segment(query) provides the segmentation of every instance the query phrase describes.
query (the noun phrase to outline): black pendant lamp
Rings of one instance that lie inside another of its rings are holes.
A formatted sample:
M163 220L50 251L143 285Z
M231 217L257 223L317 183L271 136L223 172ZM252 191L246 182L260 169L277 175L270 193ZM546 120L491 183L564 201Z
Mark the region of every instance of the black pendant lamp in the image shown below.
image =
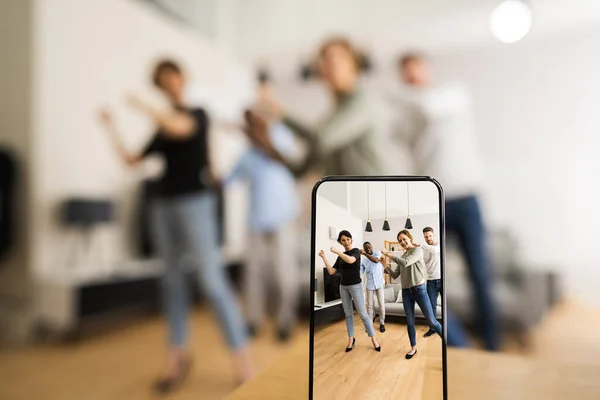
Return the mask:
M370 219L370 212L369 193L370 195L369 186L369 182L367 182L367 198L368 216L368 220L365 229L366 232L373 232L372 225Z
M409 184L407 181L407 197L408 215L405 224L405 229L413 229L413 227L410 216L410 203L409 188Z
M384 231L390 231L390 226L387 217L387 182L384 182L385 186L384 192L385 208L385 218L382 229Z

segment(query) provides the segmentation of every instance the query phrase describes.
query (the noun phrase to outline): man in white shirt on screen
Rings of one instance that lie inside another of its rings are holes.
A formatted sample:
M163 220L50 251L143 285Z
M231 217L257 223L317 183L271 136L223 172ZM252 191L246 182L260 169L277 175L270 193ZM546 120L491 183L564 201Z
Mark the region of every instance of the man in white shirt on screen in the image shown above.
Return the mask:
M379 314L380 328L380 332L385 332L385 314L384 291L384 283L383 267L382 263L383 257L380 252L374 252L371 243L365 242L361 251L362 257L361 264L360 275L366 274L366 287L367 291L366 306L368 314L371 320L373 320L374 312L374 295L376 293L380 310Z
M431 304L434 315L436 315L437 303L438 296L441 294L442 284L440 265L440 247L439 242L435 242L434 237L434 230L430 227L423 228L423 234L425 242L424 244L415 244L415 246L420 246L423 251L423 257L428 275L427 286L427 291ZM424 337L429 337L437 332L430 328L424 335Z

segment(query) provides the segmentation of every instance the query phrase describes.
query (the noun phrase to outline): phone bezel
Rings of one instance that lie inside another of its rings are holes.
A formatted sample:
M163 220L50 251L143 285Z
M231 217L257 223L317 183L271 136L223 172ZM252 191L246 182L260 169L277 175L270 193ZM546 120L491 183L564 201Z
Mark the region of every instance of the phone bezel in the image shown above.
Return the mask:
M442 350L443 400L447 400L447 328L446 323L447 319L445 266L445 247L446 243L445 232L445 199L443 189L439 182L433 178L426 176L326 176L318 181L313 188L311 198L311 258L310 285L311 289L309 318L310 322L309 375L309 400L313 400L313 373L314 351L314 286L316 262L316 245L315 241L316 233L316 223L317 193L320 186L325 182L362 181L424 182L431 182L438 188L439 209L439 216L440 266L441 270L442 288L441 296L442 300Z

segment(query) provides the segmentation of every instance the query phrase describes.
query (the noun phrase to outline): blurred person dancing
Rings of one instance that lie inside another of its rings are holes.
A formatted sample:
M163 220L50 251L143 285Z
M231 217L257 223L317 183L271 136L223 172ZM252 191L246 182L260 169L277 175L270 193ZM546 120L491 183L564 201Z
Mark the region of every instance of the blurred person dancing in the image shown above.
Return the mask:
M170 338L170 352L165 374L155 385L158 392L170 392L182 383L191 368L191 356L186 348L188 337L187 315L189 310L189 296L182 263L185 255L189 255L196 264L200 286L215 310L233 355L239 380L244 381L252 377L253 369L248 355L246 332L233 288L228 279L218 244L217 207L214 190L219 185L212 172L209 161L208 136L209 118L202 108L190 108L181 100L185 84L185 77L178 64L170 60L163 60L156 65L153 77L154 84L164 93L171 103L171 109L165 112L160 112L138 98L131 97L130 102L133 107L152 118L157 126L157 131L141 153L132 153L126 149L108 111L102 112L102 118L117 153L128 166L135 166L150 154L162 154L166 163L166 169L159 185L159 196L151 203L151 217L153 238L166 265L163 281L164 306L169 324Z
M331 266L323 250L319 251L319 255L323 261L329 274L332 275L339 271L341 275L340 292L345 317L348 336L348 343L345 351L348 352L352 350L355 344L354 329L354 310L352 304L353 300L359 315L376 351L380 353L381 347L376 337L372 321L367 313L362 285L361 274L361 251L357 248L352 248L352 236L348 230L343 230L339 233L337 241L345 248L343 252L337 248L331 247L330 251L334 254L338 256L333 266Z
M366 304L367 312L371 321L374 319L374 296L376 294L380 309L379 314L380 332L385 333L385 323L384 280L383 266L382 263L384 259L380 252L376 251L374 253L372 244L369 242L364 242L361 253L364 257L361 261L361 266L360 275L366 274L366 290L367 288Z
M250 182L251 200L250 224L251 234L248 248L254 255L247 259L244 281L244 289L251 335L255 335L264 323L265 298L268 291L269 275L275 274L279 297L277 319L278 339L285 341L289 338L290 332L296 322L299 290L299 279L297 245L297 228L295 224L300 211L294 177L285 166L269 157L254 146L243 154L230 175L225 179L224 184L228 185L237 179L244 179ZM294 135L281 123L272 123L268 128L269 137L276 149L287 156L295 151ZM267 82L261 82L260 88L262 96L268 90Z
M434 317L436 317L437 305L437 301L438 297L441 293L442 287L442 283L440 265L440 244L434 240L434 233L433 228L429 227L423 228L423 234L425 242L424 244L413 243L415 246L420 247L423 251L423 257L427 273L427 293L429 297ZM424 337L429 337L436 333L431 327L424 335Z
M445 193L446 229L449 234L455 234L466 260L469 276L477 307L478 325L487 350L496 351L500 346L499 323L495 304L492 298L490 268L483 221L479 199L479 193L483 182L482 163L476 144L471 101L466 89L460 84L436 85L432 80L428 60L420 54L410 53L402 56L398 62L400 76L406 87L396 100L394 109L402 116L395 132L396 138L409 145L417 167L417 174L435 177L442 185ZM449 344L463 345L466 341L462 327L452 314L448 314L448 336Z
M386 172L386 159L380 144L385 137L385 125L380 113L383 108L374 96L359 85L360 57L350 42L342 38L335 38L325 41L319 50L318 65L319 77L323 80L335 103L334 109L318 126L311 128L287 112L269 96L265 96L261 105L261 113L280 120L308 145L308 154L302 163L294 163L278 151L266 133L265 125L258 116L250 117L249 133L253 135L255 141L266 154L288 166L296 176L300 177L312 169L320 170L326 175L377 175Z
M427 289L425 283L427 279L427 273L423 259L423 252L420 247L414 246L412 234L407 230L402 230L397 234L397 239L404 251L403 255L397 257L385 249L382 250L383 255L391 258L397 265L394 270L386 266L385 271L395 279L399 277L401 278L403 304L406 316L407 326L411 349L406 355L406 359L411 359L417 352L416 343L416 333L414 307L416 302L422 310L423 314L431 328L442 338L442 326L436 319L432 309L430 301L427 295Z

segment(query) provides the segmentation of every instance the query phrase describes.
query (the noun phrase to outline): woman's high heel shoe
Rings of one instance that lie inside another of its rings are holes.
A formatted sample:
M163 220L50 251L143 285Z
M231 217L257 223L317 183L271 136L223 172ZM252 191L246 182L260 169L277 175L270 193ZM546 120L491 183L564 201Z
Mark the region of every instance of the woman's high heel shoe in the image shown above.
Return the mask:
M382 351L381 350L381 346L379 343L379 346L375 347L375 346L373 343L374 349L378 352Z
M177 389L185 380L189 374L192 365L192 361L191 357L187 357L180 361L180 365L178 373L174 376L163 378L157 381L154 388L158 393L162 394L166 394L171 392Z
M410 359L414 357L417 353L417 352L416 348L415 351L412 355L408 353L407 353L405 357L406 359Z
M345 352L349 352L354 348L355 344L355 338L353 338L353 342L351 347L348 348L348 346L345 350Z

